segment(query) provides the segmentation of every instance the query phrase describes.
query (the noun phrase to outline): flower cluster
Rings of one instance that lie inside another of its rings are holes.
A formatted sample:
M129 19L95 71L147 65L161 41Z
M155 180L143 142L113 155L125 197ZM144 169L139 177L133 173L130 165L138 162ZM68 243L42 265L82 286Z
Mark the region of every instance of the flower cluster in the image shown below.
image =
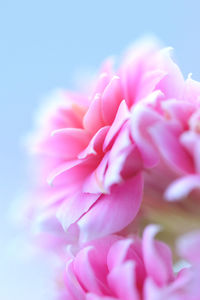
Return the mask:
M142 241L138 237L124 238L114 235L110 235L87 244L68 260L66 271L65 284L67 288L66 293L66 299L81 300L99 300L103 299L108 300L138 300L142 299L147 300L195 300L199 299L200 291L199 283L200 269L200 263L199 254L197 248L200 244L200 232L193 233L186 237L182 237L177 244L178 251L182 258L189 260L191 267L185 267L176 273L173 271L172 264L171 251L167 245L159 241L154 240L154 236L158 231L158 226L150 225L144 231ZM187 240L187 245L184 241Z
M53 96L53 100L45 104L38 121L38 128L31 137L29 144L31 151L36 157L36 181L29 210L29 215L33 223L39 225L44 241L46 236L47 246L55 251L73 244L73 254L66 253L66 259L61 256L68 266L63 278L64 291L61 299L79 300L118 299L122 300L145 299L149 300L170 299L197 300L200 293L198 282L200 278L200 257L196 248L200 243L200 234L184 235L178 242L177 255L190 262L190 266L181 270L178 274L174 273L170 250L165 243L153 240L158 228L151 224L144 230L143 239L139 238L139 232L148 221L162 224L164 228L171 225L171 238L174 232L179 233L178 227L188 218L194 228L200 227L199 215L200 211L199 195L200 179L200 84L189 77L185 81L181 72L170 56L171 48L162 49L154 42L146 41L136 45L127 51L116 71L113 67L111 59L105 62L97 79L92 82L87 93L74 93L60 90ZM185 226L180 226L180 232L185 231ZM129 237L126 235L135 233Z

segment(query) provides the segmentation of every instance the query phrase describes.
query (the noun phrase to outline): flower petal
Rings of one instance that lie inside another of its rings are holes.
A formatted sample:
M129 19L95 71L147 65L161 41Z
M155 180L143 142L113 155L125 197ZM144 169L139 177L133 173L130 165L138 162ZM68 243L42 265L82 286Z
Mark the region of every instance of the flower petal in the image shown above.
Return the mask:
M101 110L101 95L97 93L92 101L92 102L89 107L88 110L83 119L83 124L85 129L91 133L95 133L97 131L102 127L105 125L103 121Z
M143 245L143 255L147 273L149 277L150 277L155 281L158 286L162 286L166 284L172 280L174 278L172 264L172 257L171 252L168 246L165 244L161 242L157 241L154 240L155 235L159 232L159 226L153 225L149 225L145 230L143 236L142 247Z
M110 82L105 89L102 95L102 103L101 101L102 109L102 113L105 124L111 125L114 120L118 109L118 108L120 104L123 99L121 88L120 78L118 76L114 76L111 80Z
M141 174L140 174L128 180L122 184L115 186L111 189L111 193L107 195L102 195L92 208L78 221L78 225L80 228L80 239L82 242L104 236L108 234L113 233L119 231L129 224L133 220L137 213L141 204L143 187L143 180Z
M57 217L60 221L65 231L66 230L67 230L71 224L77 221L83 214L87 212L90 207L95 203L100 196L100 194L96 194L82 193L78 192L70 197L60 206L58 211L57 212Z
M185 176L176 180L171 184L170 185L165 192L165 193L164 197L169 201L174 201L181 200L188 196L192 190L196 189L200 189L200 175L187 175L189 176Z
M123 264L112 269L108 276L108 281L109 285L113 291L119 299L128 300L139 300L140 298L139 294L138 293L136 285L135 272L135 266L133 261L128 261Z
M90 155L92 154L95 155L102 152L102 147L104 140L109 128L109 126L105 126L105 127L100 128L90 141L88 146L78 155L78 158L81 159L85 158Z
M142 156L143 161L145 166L146 167L150 168L156 165L159 161L159 156L157 152L151 137L149 133L149 128L161 120L161 118L158 113L154 111L150 108L144 105L139 104L134 107L134 108L132 112L131 121L131 132L133 139L138 147Z
M105 141L103 146L103 150L106 151L106 150L109 146L120 129L126 120L130 117L130 112L129 114L128 108L124 99L120 104L114 121L113 122L106 136Z
M178 172L183 174L188 172L191 173L194 171L193 163L191 158L179 141L179 137L177 135L175 131L166 124L162 122L163 123L159 122L161 123L156 124L152 127L149 130L154 141L159 151L168 164L175 170Z

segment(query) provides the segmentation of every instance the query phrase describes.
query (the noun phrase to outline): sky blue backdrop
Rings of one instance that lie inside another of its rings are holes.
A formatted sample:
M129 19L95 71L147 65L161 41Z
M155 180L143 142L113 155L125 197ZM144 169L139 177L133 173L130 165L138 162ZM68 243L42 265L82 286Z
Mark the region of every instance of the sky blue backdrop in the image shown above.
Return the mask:
M1 103L0 116L1 149L0 196L1 221L3 222L10 202L26 185L25 159L23 149L20 145L20 140L30 129L32 125L32 117L38 106L41 98L52 90L58 87L68 88L73 87L73 82L78 70L91 69L97 68L103 59L109 55L119 54L133 41L144 34L155 34L167 46L173 46L175 50L175 56L185 75L191 71L194 78L200 80L200 20L199 16L200 4L198 0L139 1L129 0L90 0L41 0L27 1L23 0L11 1L0 1L0 99ZM43 295L38 292L39 281L35 280L33 288L28 277L31 269L31 263L24 262L20 272L15 271L13 275L9 268L5 277L5 281L9 278L14 282L13 289L16 298L21 300L44 299ZM1 225L1 229L5 242L9 240L8 236L13 236L13 230ZM5 287L5 293L4 300L12 300L9 288ZM29 290L22 285L23 279L26 285L33 289L30 297L27 297ZM12 260L15 270L22 265Z

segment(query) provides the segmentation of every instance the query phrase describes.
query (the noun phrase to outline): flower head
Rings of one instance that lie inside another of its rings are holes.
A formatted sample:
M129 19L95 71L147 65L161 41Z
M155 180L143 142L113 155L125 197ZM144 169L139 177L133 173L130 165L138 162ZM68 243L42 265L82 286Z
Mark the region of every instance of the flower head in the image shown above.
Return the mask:
M123 238L119 236L113 235L105 237L87 244L78 251L67 263L67 268L65 278L65 287L68 292L68 299L73 300L115 299L126 300L162 300L170 300L174 299L183 300L197 300L200 292L198 283L200 274L199 254L196 251L196 246L199 245L199 233L191 233L190 236L183 236L178 242L179 254L185 259L189 259L190 265L188 264L177 273L173 272L172 256L171 252L167 245L160 241L155 241L155 235L159 230L158 226L150 225L145 229L142 240L137 237Z
M67 232L78 232L81 241L89 240L119 231L129 224L137 214L141 204L143 188L143 180L142 171L154 167L159 159L158 154L150 142L148 130L158 117L154 112L145 114L141 119L140 103L147 103L147 111L153 102L158 101L157 109L159 112L159 101L173 97L179 99L184 83L182 76L178 68L170 58L168 49L162 50L154 43L145 42L137 45L128 51L118 70L114 72L109 64L105 65L93 89L88 96L66 92L60 92L61 101L56 101L52 109L42 117L42 123L31 147L36 152L40 162L37 200L34 205L40 220L46 220L46 224L55 224L56 215Z

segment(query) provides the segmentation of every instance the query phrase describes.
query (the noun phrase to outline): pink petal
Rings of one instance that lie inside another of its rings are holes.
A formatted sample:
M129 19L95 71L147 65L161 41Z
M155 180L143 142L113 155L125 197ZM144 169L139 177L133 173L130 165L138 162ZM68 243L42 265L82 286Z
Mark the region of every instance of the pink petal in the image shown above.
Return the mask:
M98 94L102 94L106 87L109 83L110 79L109 76L110 70L107 70L105 69L108 67L110 69L110 66L107 65L107 67L104 65L103 70L102 68L103 73L101 73L97 81L96 86L94 90L94 95Z
M85 179L83 186L83 192L90 193L105 193L105 194L109 191L105 190L104 184L104 180L105 174L107 168L109 155L109 152L107 152L102 159L99 164L93 172L87 177Z
M162 122L163 123L156 124L150 129L151 135L158 149L163 157L166 161L175 171L183 174L188 172L191 173L194 171L192 159L191 158L182 146L176 133L172 131L172 129L164 123Z
M124 263L127 256L128 251L133 242L133 240L128 238L121 241L115 243L110 249L108 253L107 264L108 262L108 268L110 272L113 268L114 268L119 266Z
M66 199L62 205L60 205L59 209L57 212L57 217L60 221L65 231L66 230L67 230L71 224L77 221L83 214L87 212L90 207L95 203L100 196L99 194L95 194L83 193L77 192L77 193L73 195L73 193L67 200Z
M157 69L158 49L157 44L147 41L142 41L141 43L136 45L129 50L122 64L122 66L119 72L119 75L122 81L122 85L124 89L124 97L129 108L134 104L139 93L142 88L145 88L141 84L143 77L143 75L152 70Z
M85 130L78 128L62 128L53 131L52 136L48 138L47 142L44 149L46 149L46 154L57 157L64 159L75 158L87 145L89 141L90 136Z
M185 132L180 136L180 143L184 146L187 151L192 157L194 161L195 173L200 173L200 158L199 154L200 148L200 137L198 133L190 130Z
M184 88L184 79L182 74L179 68L171 58L170 51L171 53L171 48L166 48L162 50L161 49L160 54L162 57L160 65L160 69L165 71L167 74L157 85L157 89L161 90L167 99L172 98L181 99L183 94Z
M74 269L76 276L81 284L84 288L87 291L95 293L98 295L103 295L105 291L106 287L102 281L98 279L98 272L96 272L95 268L93 268L91 261L92 251L93 253L94 249L91 245L87 247L83 248L77 255L74 261Z
M105 124L106 124L110 125L114 121L119 105L123 99L121 88L120 78L118 76L114 76L111 80L110 82L105 89L102 95L102 103L101 101L102 107L102 113Z
M183 128L183 129L187 129L188 125L188 120L193 112L194 110L194 105L191 103L184 101L180 101L182 100L177 101L177 99L169 99L171 100L162 101L161 105L164 111L167 112L168 118L172 119L175 121L180 123Z
M121 127L128 118L129 120L130 114L128 108L124 99L120 104L114 121L109 130L106 136L103 148L104 152L105 151L111 143L116 135L120 129Z
M149 128L161 120L162 120L159 114L154 111L146 106L139 104L134 107L131 118L131 132L133 139L135 142L140 151L144 164L146 167L150 168L156 165L159 161L159 155L157 152L151 137L149 133Z
M52 185L54 181L56 178L57 177L67 171L81 164L82 162L83 161L75 160L70 160L72 161L67 161L67 162L60 165L50 173L47 179L48 184L51 185Z
M185 82L184 90L183 95L183 99L188 101L194 104L199 104L200 90L200 84L199 82L192 79L191 76L190 74Z
M83 122L84 128L89 131L89 132L94 133L99 130L99 129L105 125L103 121L101 109L101 96L100 94L96 94L89 107L87 112L84 117Z
M121 172L128 156L133 150L134 146L130 138L130 126L128 122L126 122L122 127L111 149L109 154L108 165L106 172L105 171L104 186L105 190L109 190L112 185L115 184L122 182Z
M144 261L146 269L148 276L152 278L158 286L162 286L173 280L174 276L173 277L172 260L171 252L170 250L166 244L154 240L155 235L159 232L159 226L153 225L149 225L145 230L143 236L142 247L143 245L143 253Z
M174 181L167 189L164 197L169 201L174 201L181 200L188 196L194 189L200 189L200 175L188 175Z
M140 88L137 95L136 100L137 101L146 97L153 92L156 86L167 74L165 71L161 70L157 69L159 70L154 70L147 72L143 74L143 78L141 78L141 84L140 82L141 87Z
M140 174L119 185L115 186L111 189L111 193L108 195L102 195L92 208L77 222L80 228L80 240L83 242L88 240L93 239L107 235L111 233L119 231L129 224L134 218L138 211L141 203L142 198L143 184L143 180L141 174Z
M73 187L71 185L75 185L80 187L80 183L82 183L83 179L87 177L93 170L98 162L98 160L92 157L90 157L83 160L77 160L67 161L67 162L60 165L52 171L48 177L47 181L51 186L53 183L53 186L69 185L70 188Z
M180 256L184 258L190 262L198 264L200 263L199 248L200 250L200 231L198 230L186 234L179 238L177 242L177 250Z
M113 291L119 299L128 300L139 300L140 298L136 287L135 276L135 269L134 262L132 261L128 261L123 264L119 266L118 266L111 271L108 276L108 281L109 285Z
M100 128L90 141L88 146L78 155L78 158L81 159L86 158L87 156L92 154L95 155L102 152L102 148L103 142L108 131L109 127L110 126L106 126L101 128Z
M74 275L73 261L68 261L66 268L66 274L65 283L67 290L67 291L70 295L73 300L85 300L85 293L83 289L81 288L80 284L77 279Z

